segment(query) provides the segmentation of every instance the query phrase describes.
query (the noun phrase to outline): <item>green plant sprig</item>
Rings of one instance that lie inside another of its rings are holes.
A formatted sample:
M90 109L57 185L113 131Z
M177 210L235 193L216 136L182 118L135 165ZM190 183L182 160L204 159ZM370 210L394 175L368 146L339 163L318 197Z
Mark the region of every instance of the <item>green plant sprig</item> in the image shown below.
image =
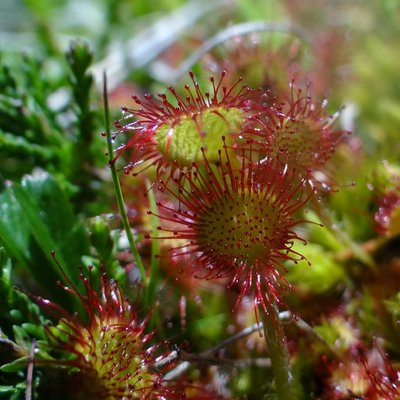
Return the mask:
M110 123L110 116L107 91L107 78L104 72L103 79L103 98L104 104L105 126L105 130L107 142L107 155L117 202L121 218L135 262L139 270L141 279L144 287L147 287L148 283L147 275L138 250L129 223L122 191L117 171L112 157L113 151Z

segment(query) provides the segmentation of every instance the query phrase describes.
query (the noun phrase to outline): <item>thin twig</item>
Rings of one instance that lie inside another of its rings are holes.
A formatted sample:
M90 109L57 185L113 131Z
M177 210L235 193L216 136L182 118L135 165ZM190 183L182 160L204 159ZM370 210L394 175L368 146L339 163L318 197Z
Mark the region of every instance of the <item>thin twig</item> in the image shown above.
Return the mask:
M311 336L313 336L317 339L322 342L327 346L329 346L329 345L323 337L312 328L312 326L302 319L296 316L293 316L291 312L290 311L287 311L279 313L279 319L282 321L292 322L293 320L299 329L307 333Z
M160 359L156 360L156 363L152 366L156 369L160 369L166 365L178 359L184 360L180 365L170 372L177 371L175 372L182 371L178 373L179 375L189 368L190 364L189 359L192 361L196 358L197 360L202 359L218 352L232 343L244 337L248 336L254 332L262 329L262 323L260 322L245 328L237 333L222 341L213 347L204 351L197 355L191 355L191 357L187 356L190 353L184 353L178 350L174 350L166 356ZM186 358L181 355L186 354ZM169 379L175 379L173 378L166 378ZM170 375L169 373L165 376Z
M261 323L256 323L242 330L228 338L222 341L213 347L201 353L204 356L217 353L218 352L232 343L253 333L262 329L262 323L260 322Z
M179 365L167 373L164 377L165 380L174 380L187 371L192 363L207 362L211 364L223 364L228 363L228 359L217 357L218 352L236 341L248 336L255 332L263 329L263 323L259 322L247 327L210 348L202 352L197 355L177 350L174 350L165 357L157 361L153 366L156 369L160 369L164 366L180 358L183 361ZM279 312L279 319L283 322L295 322L299 328L327 344L322 336L321 336L307 323L303 320L297 317L294 317L290 311ZM237 365L240 365L240 360L235 360L229 359L229 361ZM249 362L244 359L240 359L245 363ZM214 355L214 357L209 356Z
M163 378L165 382L166 381L174 380L176 379L183 374L188 370L191 364L190 362L186 361L184 361L178 365L172 370L165 374Z
M190 353L185 352L181 352L180 357L184 362L211 365L221 365L233 368L243 368L251 365L258 366L269 367L271 366L271 362L270 358L245 358L235 359L224 357L213 356L209 356L201 354L197 355Z
M164 51L181 37L183 33L192 27L195 23L209 14L217 12L225 7L230 7L230 0L195 0L186 3L177 9L163 16L138 33L131 39L126 42L117 41L113 41L108 49L106 57L102 60L91 67L91 71L95 79L97 87L101 88L102 76L104 70L108 72L109 80L108 84L111 90L124 80L132 71L144 67L154 60Z
M292 24L286 22L264 21L252 21L233 25L219 32L207 40L185 60L181 64L177 69L171 69L168 71L164 68L165 80L169 82L177 82L191 69L194 64L200 60L202 56L212 49L230 39L234 37L248 34L259 31L268 32L281 32L295 35L307 41L305 32L296 27Z
M378 237L369 240L359 245L365 252L373 256L377 251L383 247L389 242L391 238L387 237ZM344 250L337 253L335 257L336 260L342 262L349 260L357 257L354 253L353 249L349 248Z
M34 339L33 338L31 345L28 364L26 381L26 385L25 400L32 400L33 375L34 365L34 356L36 344L36 340Z
M180 357L180 350L172 350L168 355L159 357L155 360L155 363L151 366L156 370L160 370L165 366L171 363Z

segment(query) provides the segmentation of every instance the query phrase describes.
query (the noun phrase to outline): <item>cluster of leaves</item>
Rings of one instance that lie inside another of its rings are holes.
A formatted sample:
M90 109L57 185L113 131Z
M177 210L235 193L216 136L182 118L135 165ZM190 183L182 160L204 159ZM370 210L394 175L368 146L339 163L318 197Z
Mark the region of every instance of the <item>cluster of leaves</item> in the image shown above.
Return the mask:
M128 105L132 85L139 96L143 90L157 92L168 80L179 78L180 66L191 66L206 91L205 76L227 70L234 83L240 73L250 86L257 87L265 79L276 88L285 88L291 76L303 79L294 65L303 66L318 95L328 94L335 108L348 103L342 114L344 127L354 131L343 146L337 146L331 170L339 192L324 194L321 204L306 211L304 218L317 224L302 225L299 234L308 240L307 246L296 243L290 250L302 254L307 259L290 266L286 279L297 289L285 295L285 300L297 317L285 326L298 398L344 399L356 397L367 399L399 399L400 328L399 217L400 213L399 110L398 72L391 54L399 47L396 3L392 1L370 2L370 10L362 9L357 2L321 2L272 2L265 15L269 19L285 16L296 26L287 41L287 32L257 36L257 46L239 36L218 43L218 34L207 43L203 30L218 33L227 22L259 19L264 3L240 0L228 15L214 13L208 20L195 24L202 14L201 7L190 9L179 1L159 2L166 15L153 14L162 28L167 24L171 30L161 41L157 29L146 31L147 15L155 11L150 2L102 1L102 10L108 10L106 28L96 36L92 31L93 54L85 43L76 40L64 55L54 40L57 36L48 14L56 7L50 2L26 1L37 22L36 33L42 56L0 53L0 153L3 160L0 167L0 398L51 398L45 387L51 379L63 390L59 367L66 368L53 348L54 341L49 332L65 332L58 312L53 319L26 292L49 299L71 315L80 314L84 318L73 326L85 326L85 299L70 295L71 291L96 299L91 304L101 309L103 299L93 294L102 288L101 272L118 281L119 289L136 307L140 322L151 312L147 329L154 335L142 340L150 345L166 340L178 345L182 363L171 374L179 377L179 368L188 363L186 378L196 382L187 397L212 398L211 394L198 395L196 387L213 388L224 398L258 398L275 391L267 352L257 334L223 340L254 325L254 312L245 302L232 313L238 294L190 277L179 277L180 263L156 257L161 251L182 245L172 241L164 245L146 240L145 235L155 230L159 222L148 215L157 213L153 193L144 177L122 176L126 209L145 275L141 276L117 212L107 162L101 97L89 68L109 51L112 39L128 37L127 15L135 15L150 44L141 48L143 37L136 31L132 56L127 57L125 75L112 76L111 111L118 118L118 107ZM360 23L356 31L330 22L342 20L345 14L350 21L355 14ZM180 4L187 23L172 28L177 14L167 12ZM91 280L90 290L79 276L79 266ZM194 36L180 34L192 23L196 27ZM196 53L199 40L211 45ZM69 285L70 290L60 290L57 280ZM50 361L33 367L33 359ZM54 263L54 250L62 270ZM59 5L65 11L69 1ZM164 392L174 399L178 394ZM116 70L121 58L115 57ZM153 180L155 172L146 171ZM52 331L44 326L53 323ZM266 72L258 66L266 64ZM150 63L158 55L157 63Z
M26 368L32 339L48 341L43 328L44 320L38 307L23 294L15 290L16 283L31 292L41 292L69 308L79 310L82 306L76 302L72 304L71 299L57 287L56 282L63 279L50 254L55 250L67 276L79 285L78 265L106 264L119 276L117 263L112 261L114 249L114 241L107 219L99 213L103 206L101 202L92 201L99 196L100 180L95 171L98 166L104 165L103 144L98 132L102 122L101 110L93 106L93 77L86 72L92 61L92 54L84 42L74 42L63 59L57 60L61 72L53 73L51 63L26 55L2 55L4 61L0 76L1 87L0 150L4 161L1 168L1 203L0 239L2 248L1 309L1 331L5 356L2 369L6 377L2 377L3 393L6 397L14 392L14 398L18 398L25 389L26 376L22 373ZM5 382L13 383L8 387Z

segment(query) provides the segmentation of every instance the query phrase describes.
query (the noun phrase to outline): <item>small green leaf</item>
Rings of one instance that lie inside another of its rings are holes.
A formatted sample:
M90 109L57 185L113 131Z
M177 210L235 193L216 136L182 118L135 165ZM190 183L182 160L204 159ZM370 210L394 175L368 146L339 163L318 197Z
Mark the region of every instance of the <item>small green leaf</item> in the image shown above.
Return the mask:
M25 356L20 358L9 363L5 364L0 367L0 371L9 373L11 372L15 372L26 369L27 365L29 361L29 356Z
M9 395L14 393L18 390L11 386L0 386L0 396L3 395Z
M44 336L44 330L43 326L31 323L24 323L21 325L25 332L27 333L31 336L38 338L43 338Z
M15 340L17 344L25 348L26 347L25 345L30 339L23 328L19 326L15 325L14 324L13 328Z
M13 320L13 321L17 322L22 321L23 317L23 316L20 310L15 309L11 309L13 310L10 310L10 316Z

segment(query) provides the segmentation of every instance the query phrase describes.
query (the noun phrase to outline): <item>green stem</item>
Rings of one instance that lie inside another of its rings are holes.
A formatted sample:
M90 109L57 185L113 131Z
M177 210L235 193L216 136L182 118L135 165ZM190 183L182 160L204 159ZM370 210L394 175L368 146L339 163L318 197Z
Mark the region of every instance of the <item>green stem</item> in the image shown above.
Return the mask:
M103 90L104 104L106 135L108 151L108 160L111 172L116 198L124 229L126 233L132 254L139 271L144 286L147 286L147 278L145 270L130 227L123 197L122 189L120 183L116 168L115 167L113 159L113 151L111 134L110 123L110 117L108 100L107 89L107 83L106 74L104 73L103 79L104 83Z
M270 358L272 363L272 367L278 398L280 400L296 400L296 396L294 388L293 376L291 370L289 355L285 339L283 327L279 318L279 314L275 304L269 304L268 309L268 315L263 311L261 312L262 316L264 333L265 338Z
M159 261L156 255L159 254L159 241L155 240L152 240L151 245L151 253L150 274L148 286L146 292L146 304L153 306L154 304L157 287L159 276ZM157 209L156 200L154 194L153 188L150 187L147 192L150 205L150 208L155 214ZM152 225L153 230L155 230L159 222L158 218L153 214ZM148 187L151 185L150 182L146 182Z

